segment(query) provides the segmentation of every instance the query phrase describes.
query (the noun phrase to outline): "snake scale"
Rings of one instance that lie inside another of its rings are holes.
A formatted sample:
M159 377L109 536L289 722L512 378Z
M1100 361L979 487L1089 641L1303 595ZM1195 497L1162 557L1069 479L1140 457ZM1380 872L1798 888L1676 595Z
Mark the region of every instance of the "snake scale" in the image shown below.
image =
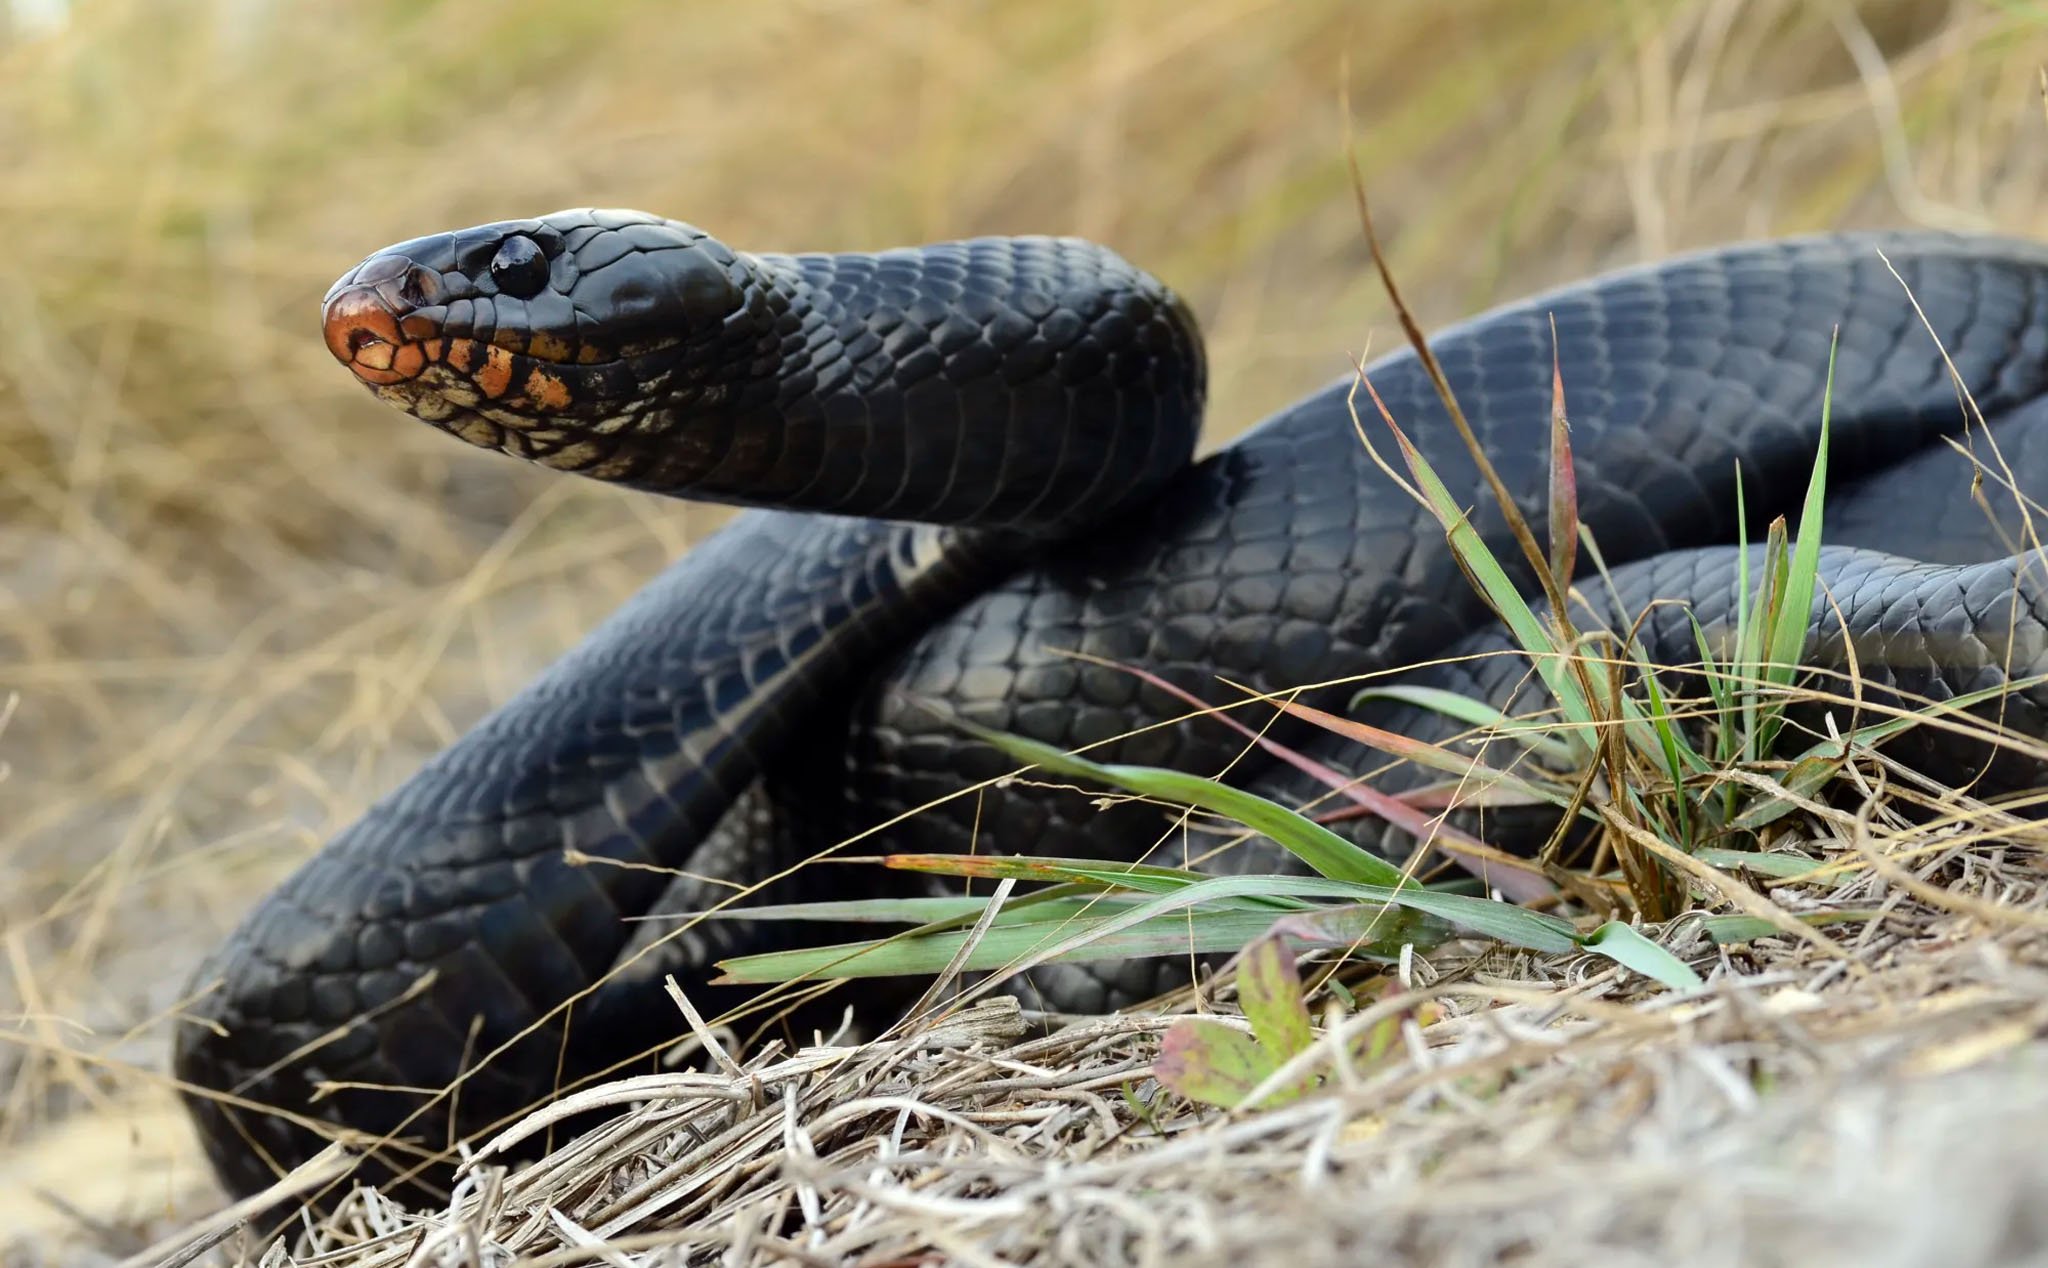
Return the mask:
M560 661L302 864L204 965L173 1058L212 1161L231 1190L253 1192L344 1127L370 1149L364 1175L438 1177L433 1156L535 1102L673 1038L680 1024L656 984L673 971L707 1014L736 1000L704 985L712 960L772 945L783 926L634 922L647 912L700 910L852 834L939 800L886 829L887 848L1130 858L1183 848L1158 810L1011 784L956 796L1014 764L949 723L955 717L1073 748L1139 730L1096 755L1211 774L1284 800L1317 790L1210 719L1165 726L1186 704L1103 661L1136 666L1219 704L1219 680L1275 690L1389 669L1502 640L1430 518L1378 468L1353 429L1348 380L1309 396L1197 461L1205 360L1197 324L1173 291L1102 246L1063 238L990 238L866 254L748 255L682 223L640 213L582 210L428 236L378 251L335 284L322 310L327 346L379 398L469 443L641 490L753 507L676 562ZM2023 489L2048 461L2048 249L2021 241L1902 232L1743 244L1602 276L1487 313L1432 342L1486 452L1542 531L1554 339L1570 411L1581 508L1627 605L1658 597L1727 608L1740 486L1751 526L1796 509L1817 444L1831 337L1839 326L1824 578L1849 636L1810 640L1818 664L1860 651L1864 670L1903 690L1944 698L2048 663L2043 617L2009 516L1974 498L1970 467L1943 439L1965 436L1965 386ZM1510 538L1416 357L1404 350L1368 367L1373 386L1499 552ZM1034 969L1028 987L1072 1012L1115 1007L1172 984L1184 961ZM810 866L768 888L783 899L880 884L867 871ZM1271 733L1344 770L1360 755L1283 719ZM1286 867L1278 848L1256 841L1203 863L1213 871ZM1501 698L1515 686L1484 663L1429 672ZM1353 837L1395 857L1410 845L1384 823L1352 821ZM1936 770L1968 760L1959 741L1932 740L1915 757ZM1689 629L1660 619L1648 633L1690 656ZM2031 694L2011 717L2042 730ZM1341 690L1306 697L1342 709Z

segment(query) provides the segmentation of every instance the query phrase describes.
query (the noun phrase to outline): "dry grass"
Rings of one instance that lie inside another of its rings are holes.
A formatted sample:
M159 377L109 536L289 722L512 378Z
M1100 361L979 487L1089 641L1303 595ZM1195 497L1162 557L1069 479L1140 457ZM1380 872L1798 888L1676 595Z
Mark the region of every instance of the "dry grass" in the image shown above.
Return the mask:
M611 1125L508 1177L483 1152L446 1212L408 1213L367 1192L265 1264L373 1268L418 1264L925 1263L1172 1264L1426 1262L1761 1264L1990 1265L2039 1249L2048 1175L2037 1145L2048 1116L2037 1035L2048 1018L2048 884L2032 848L1936 841L1907 867L1871 868L1870 852L1898 845L1845 831L1810 845L1843 864L1830 881L1775 895L1795 911L1823 905L1885 908L1839 958L1787 941L1725 954L1683 927L1669 937L1713 983L1704 995L1682 1000L1596 961L1486 953L1442 956L1374 1008L1332 1020L1316 1052L1327 1061L1391 1013L1433 1000L1443 1019L1405 1027L1392 1057L1364 1066L1336 1063L1329 1093L1279 1109L1231 1117L1190 1107L1150 1080L1163 1018L1106 1018L1019 1043L1015 1004L993 1000L909 1040L765 1054L734 1073L654 1075L583 1095L635 1107ZM242 1230L226 1219L157 1248L237 1250ZM509 1137L545 1130L567 1104L512 1128ZM1939 881L1940 904L1913 896Z
M168 1021L191 965L260 891L428 752L511 691L718 517L492 462L380 410L329 364L311 322L326 282L372 247L433 228L587 202L642 206L693 220L745 247L860 247L986 231L1073 231L1104 238L1189 292L1213 347L1212 442L1393 337L1351 217L1335 105L1338 65L1348 57L1365 165L1396 267L1430 321L1609 264L1743 235L1907 222L2048 234L2048 149L2035 90L2048 32L2028 4L1670 0L1664 4L1287 0L925 6L908 0L578 7L519 0L288 6L197 0L83 2L65 27L0 41L0 224L0 689L16 694L0 799L0 1225L25 1254L85 1260L130 1251L217 1200L161 1077ZM1958 1053L1945 1026L2030 1027L2040 1003L2023 930L1995 938L1902 900L1860 976L1789 960L1779 976L1727 982L1697 1023L1654 1011L1576 1023L1598 1060L1525 1059L1524 1093L1466 1104L1454 1084L1317 1112L1373 1115L1329 1139L1356 1160L1335 1200L1288 1188L1303 1159L1281 1148L1309 1119L1277 1120L1229 1158L1163 1154L1165 1196L991 1232L990 1209L931 1208L946 1254L1126 1220L1233 1251L1262 1223L1268 1247L1340 1233L1422 1258L1480 1211L1574 1213L1584 1233L1631 1246L1617 1220L1687 1198L1704 1217L1738 1219L1754 1177L1687 1187L1683 1166L1786 1167L1840 1129L1825 1081L1889 1068L1885 1050ZM1720 1053L1792 1085L1760 1109L1695 1093ZM1142 1179L1155 1139L1134 1130L1093 1151L1073 1192L1118 1190L1086 1166ZM1519 1044L1577 1014L1462 998L1460 1017L1498 1019ZM932 1191L990 1198L996 1155L967 1152ZM818 1200L903 1219L905 1209L839 1186L822 1136ZM1003 1104L970 1054L928 1056L960 1077L957 1106ZM1479 1060L1494 1022L1462 1021L1431 1042ZM1570 1147L1527 1175L1533 1144L1585 1105ZM1782 983L1826 987L1815 1015L1766 1006ZM1604 1168L1647 1121L1657 1168ZM2038 1140L2015 1083L1998 1139ZM1005 1175L1098 1120L1056 1124ZM1029 1060L1095 1071L1110 1057L1045 1050ZM1958 1110L1925 1140L1983 1143ZM908 1190L916 1171L891 1166L860 1184ZM1421 1174L1468 1184L1436 1207ZM766 1172L732 1197L780 1201ZM1786 1115L1783 1140L1740 1125ZM844 1073L805 1075L820 1102Z

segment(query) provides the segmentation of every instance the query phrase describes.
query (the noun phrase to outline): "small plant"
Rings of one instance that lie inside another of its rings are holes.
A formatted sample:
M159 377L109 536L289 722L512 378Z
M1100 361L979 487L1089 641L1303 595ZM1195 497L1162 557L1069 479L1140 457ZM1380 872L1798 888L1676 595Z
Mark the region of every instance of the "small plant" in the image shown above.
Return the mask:
M1153 1070L1160 1083L1188 1098L1227 1109L1245 1104L1291 1060L1306 1052L1314 1042L1314 1032L1295 958L1282 937L1265 935L1251 943L1240 958L1237 980L1238 1003L1252 1029L1250 1034L1218 1020L1194 1018L1180 1019L1165 1035ZM1306 1071L1271 1089L1260 1102L1273 1107L1297 1099L1314 1090L1321 1080L1315 1071Z
M1277 1107L1315 1091L1325 1078L1319 1069L1304 1069L1276 1082L1283 1069L1314 1047L1315 1036L1297 963L1284 938L1270 933L1251 943L1240 957L1236 979L1237 1002L1250 1027L1250 1034L1228 1023L1208 1018L1183 1018L1166 1032L1152 1070L1163 1086L1190 1099L1229 1110L1256 1104ZM1431 1023L1441 1012L1434 1003L1426 1001L1378 1018L1355 1039L1346 1059L1357 1069L1368 1069L1384 1061L1397 1041L1404 1022Z

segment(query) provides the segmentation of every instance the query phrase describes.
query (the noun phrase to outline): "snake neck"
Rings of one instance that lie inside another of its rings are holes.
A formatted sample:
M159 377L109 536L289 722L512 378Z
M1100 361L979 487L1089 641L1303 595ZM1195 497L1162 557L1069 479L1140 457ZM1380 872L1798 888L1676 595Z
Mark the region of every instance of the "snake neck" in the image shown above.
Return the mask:
M1065 239L1003 237L868 254L736 255L731 271L742 297L720 330L703 332L679 350L672 370L647 386L646 406L628 429L614 434L605 478L660 493L714 502L1059 535L1145 501L1189 460L1198 431L1204 386L1203 351L1194 318L1168 287L1098 245Z

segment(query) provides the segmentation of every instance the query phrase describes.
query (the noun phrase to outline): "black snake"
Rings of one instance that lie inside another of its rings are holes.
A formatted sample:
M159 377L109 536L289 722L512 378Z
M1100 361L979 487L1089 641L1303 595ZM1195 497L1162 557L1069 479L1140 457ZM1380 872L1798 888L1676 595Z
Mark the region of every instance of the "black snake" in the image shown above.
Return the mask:
M230 1188L248 1192L319 1147L323 1123L383 1139L371 1171L385 1176L676 1033L676 1014L650 985L673 970L708 1014L729 1000L701 984L713 959L763 945L770 932L734 922L696 926L606 978L667 928L627 918L654 910L699 910L841 838L1010 769L1014 763L948 725L946 713L1072 748L1185 714L1186 704L1101 661L1137 665L1219 703L1219 678L1266 690L1323 682L1437 657L1490 621L1431 519L1364 452L1340 382L1193 462L1206 371L1196 323L1168 288L1099 245L1056 238L981 239L870 254L748 255L678 222L632 212L576 211L417 239L374 254L330 290L323 314L331 352L386 401L471 443L643 490L758 506L688 553L538 680L370 810L270 895L199 973L200 999L176 1043L179 1077L232 1099L191 1098L210 1155ZM1489 455L1539 525L1546 480L1554 318L1583 511L1625 596L1726 602L1740 463L1750 525L1795 509L1816 446L1831 333L1839 325L1825 578L1869 673L1939 698L2041 666L2044 627L2012 546L2018 522L1973 502L1970 465L1941 443L1966 428L1957 380L1979 405L2023 489L2048 452L2048 249L2013 241L1900 232L1743 245L1602 277L1496 311L1446 332L1433 344ZM892 825L888 848L1135 857L1161 840L1158 811L1005 785ZM1098 754L1204 772L1286 799L1316 791L1213 720L1143 730ZM1500 549L1506 532L1415 357L1402 352L1369 369L1376 390ZM1166 985L1184 962L1038 969L1030 985L1071 1011L1109 1007ZM805 867L773 890L784 896L875 884L869 872ZM1341 767L1359 761L1343 744L1283 724L1274 733ZM1276 848L1258 842L1204 864L1231 870L1282 866ZM1390 828L1359 822L1360 840L1401 851ZM1816 638L1813 657L1840 660L1842 639ZM2031 695L2012 706L2040 731ZM455 1097L427 1094L468 1072Z

